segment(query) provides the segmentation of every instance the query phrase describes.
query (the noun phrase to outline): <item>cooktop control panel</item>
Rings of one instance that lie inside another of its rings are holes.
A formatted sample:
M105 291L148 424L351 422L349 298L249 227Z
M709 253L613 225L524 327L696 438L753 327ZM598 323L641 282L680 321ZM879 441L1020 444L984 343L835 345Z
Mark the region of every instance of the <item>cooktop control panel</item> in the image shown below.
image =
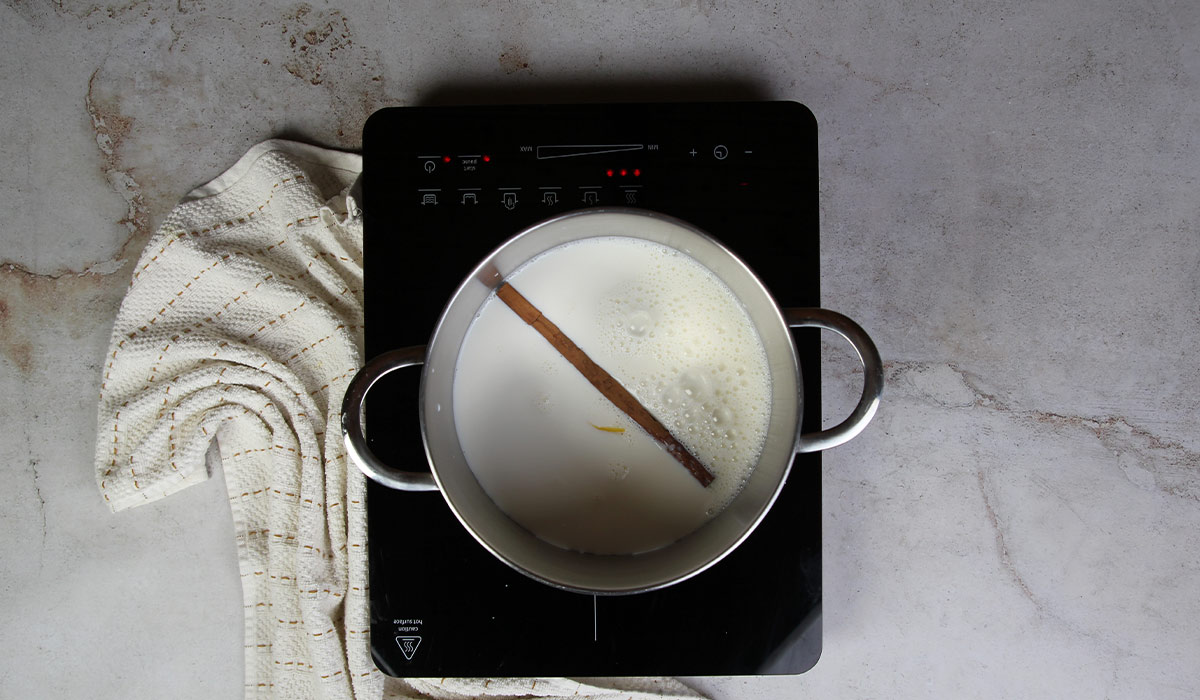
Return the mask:
M754 156L754 148L748 143L656 143L641 143L540 143L494 144L484 153L439 152L419 154L412 166L420 172L418 186L412 196L420 206L479 208L484 214L527 213L549 216L570 209L603 206L652 206L656 187L667 181L669 186L678 186L682 176L696 194L711 193L714 184L723 184L731 197L737 188L749 188L748 164ZM717 171L723 174L717 183L705 176Z

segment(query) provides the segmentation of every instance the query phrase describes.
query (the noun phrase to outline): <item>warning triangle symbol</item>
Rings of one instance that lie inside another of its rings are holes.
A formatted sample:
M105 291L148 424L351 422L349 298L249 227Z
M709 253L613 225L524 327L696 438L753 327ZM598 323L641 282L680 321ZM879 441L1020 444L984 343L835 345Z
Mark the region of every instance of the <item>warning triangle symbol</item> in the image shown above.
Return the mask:
M422 639L420 636L396 636L395 640L406 659L411 661Z

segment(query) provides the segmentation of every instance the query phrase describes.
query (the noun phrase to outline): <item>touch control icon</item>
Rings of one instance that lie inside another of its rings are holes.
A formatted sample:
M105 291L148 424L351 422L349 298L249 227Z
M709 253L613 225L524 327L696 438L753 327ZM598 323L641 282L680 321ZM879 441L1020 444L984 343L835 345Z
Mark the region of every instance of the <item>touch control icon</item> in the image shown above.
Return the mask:
M518 202L516 192L505 192L502 196L502 202L504 207L509 210L513 210L516 206Z
M713 153L714 157L719 160L723 160L727 157L729 153L728 148L724 145L718 145L714 148Z

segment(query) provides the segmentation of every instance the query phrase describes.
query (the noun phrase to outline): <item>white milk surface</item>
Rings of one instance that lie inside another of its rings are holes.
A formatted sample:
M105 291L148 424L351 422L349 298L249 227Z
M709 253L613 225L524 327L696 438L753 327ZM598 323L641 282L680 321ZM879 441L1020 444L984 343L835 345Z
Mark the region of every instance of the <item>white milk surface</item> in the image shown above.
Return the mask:
M644 552L665 546L697 528L734 498L756 463L765 439L771 393L767 362L762 343L740 303L712 273L689 256L662 245L625 237L602 237L568 243L537 256L508 277L508 282L631 392L716 476L707 488L598 391L551 344L493 295L483 305L460 350L454 384L454 418L466 459L487 493L509 516L540 538L565 548L603 554Z

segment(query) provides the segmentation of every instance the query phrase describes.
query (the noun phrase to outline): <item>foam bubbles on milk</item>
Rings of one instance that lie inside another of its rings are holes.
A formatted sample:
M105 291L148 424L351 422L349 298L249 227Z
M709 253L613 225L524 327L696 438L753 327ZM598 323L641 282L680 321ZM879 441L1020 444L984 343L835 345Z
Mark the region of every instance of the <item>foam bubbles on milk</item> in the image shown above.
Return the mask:
M605 332L595 339L601 341L593 348L583 347L589 353L607 350L612 372L697 458L717 474L719 483L709 487L720 496L708 510L719 511L737 492L755 464L762 447L767 423L770 391L765 351L746 313L726 286L708 270L683 253L646 241L624 239L620 246L636 249L654 262L635 282L617 278L599 302L597 318Z
M498 300L489 299L463 342L455 382L455 417L465 455L484 488L504 511L538 536L566 548L603 553L639 552L664 546L693 530L732 501L756 464L765 439L771 392L765 350L744 309L726 286L707 269L680 251L638 239L614 236L572 242L543 253L509 276L509 281L591 357L633 393L716 477L707 489L597 391L547 343ZM514 410L514 399L528 393L537 408L523 416Z

